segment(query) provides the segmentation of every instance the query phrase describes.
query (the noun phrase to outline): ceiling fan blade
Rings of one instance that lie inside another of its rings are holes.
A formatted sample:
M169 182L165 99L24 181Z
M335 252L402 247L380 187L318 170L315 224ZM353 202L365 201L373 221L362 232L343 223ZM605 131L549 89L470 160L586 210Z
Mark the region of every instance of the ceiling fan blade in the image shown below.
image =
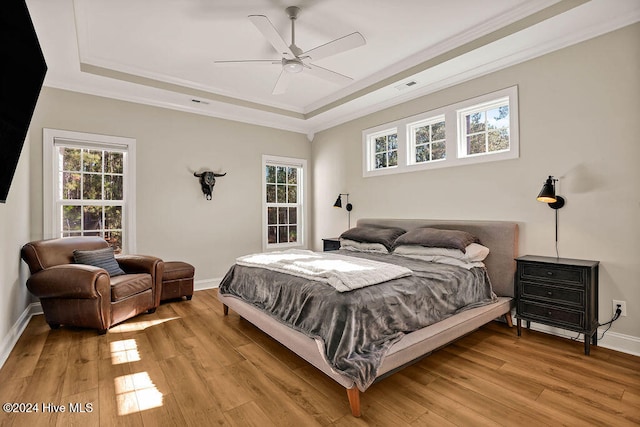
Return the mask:
M287 72L283 69L273 89L272 94L276 95L285 93L289 85L292 75L291 73Z
M354 80L352 78L313 64L308 64L303 72L310 74L314 76L340 85L344 85L349 83Z
M262 15L249 15L248 17L251 21L278 53L284 57L292 59L296 57L295 56L289 47L266 16Z
M304 53L303 55L308 56L314 61L352 49L367 44L364 38L358 31L314 48Z
M281 60L216 60L213 65L219 65L223 66L228 65L271 65L275 64L279 65L283 64Z

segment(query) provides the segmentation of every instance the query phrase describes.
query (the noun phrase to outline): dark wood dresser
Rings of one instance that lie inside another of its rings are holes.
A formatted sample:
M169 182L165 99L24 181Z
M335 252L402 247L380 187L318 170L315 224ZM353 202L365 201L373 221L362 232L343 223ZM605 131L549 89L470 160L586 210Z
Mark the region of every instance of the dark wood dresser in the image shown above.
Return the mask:
M526 327L530 328L531 321L584 334L584 351L587 356L590 352L590 344L597 345L598 312L598 261L525 255L516 259L517 269L515 284L517 326L518 336L521 336L521 320L526 321Z

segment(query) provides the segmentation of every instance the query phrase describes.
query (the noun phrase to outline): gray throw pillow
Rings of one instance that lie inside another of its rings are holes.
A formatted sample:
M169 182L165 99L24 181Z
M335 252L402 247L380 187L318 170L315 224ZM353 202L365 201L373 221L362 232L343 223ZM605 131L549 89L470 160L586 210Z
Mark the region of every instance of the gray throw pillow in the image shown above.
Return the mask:
M395 243L396 247L402 245L417 245L427 247L432 247L458 249L465 253L468 245L472 243L480 243L477 237L465 231L457 230L438 229L426 227L421 227L409 231L398 238Z
M398 237L405 233L404 229L392 227L388 228L384 227L354 227L344 232L339 238L344 239L351 240L362 243L378 243L384 245L389 252L392 249L394 242Z
M126 274L119 266L114 255L114 251L112 247L108 247L103 249L91 250L74 250L73 253L75 263L96 266L105 269L111 277Z

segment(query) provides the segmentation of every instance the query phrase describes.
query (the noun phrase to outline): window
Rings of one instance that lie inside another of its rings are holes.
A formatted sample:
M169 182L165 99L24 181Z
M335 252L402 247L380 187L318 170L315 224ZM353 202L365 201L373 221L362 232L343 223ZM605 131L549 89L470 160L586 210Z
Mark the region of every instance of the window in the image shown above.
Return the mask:
M503 152L509 149L509 100L506 98L487 104L473 107L462 110L458 112L459 116L458 123L460 123L462 128L460 132L461 137L460 156L469 156L486 154L498 152Z
M390 123L383 124L363 131L363 177L463 165L467 164L511 159L519 157L518 126L518 110L517 87L508 88Z
M135 242L133 228L133 205L130 188L132 188L132 159L135 145L132 139L45 129L43 141L45 157L45 187L45 235L52 237L85 236L99 236L105 239L117 253L134 251Z
M410 140L412 157L409 163L417 164L446 159L445 120L443 115L435 118L417 123L409 125Z
M372 147L373 154L373 168L376 169L391 168L397 166L398 162L398 144L397 129L391 129L371 135L369 138L369 143Z
M304 198L305 194L304 183L304 172L306 165L306 160L267 156L263 156L263 198L264 202L263 241L263 249L299 246L304 246Z

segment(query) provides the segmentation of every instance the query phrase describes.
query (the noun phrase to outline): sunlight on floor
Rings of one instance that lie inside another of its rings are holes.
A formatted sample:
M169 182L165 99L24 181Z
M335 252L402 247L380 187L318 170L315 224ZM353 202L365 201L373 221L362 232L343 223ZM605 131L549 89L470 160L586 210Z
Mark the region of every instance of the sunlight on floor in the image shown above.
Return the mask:
M126 375L115 378L114 381L118 411L118 415L126 415L137 412L159 407L163 406L163 395L157 389L147 372L140 372L134 374Z
M139 361L141 360L138 352L136 340L134 339L129 339L125 340L115 341L110 343L110 347L112 363L114 365L130 362Z
M178 317L171 317L169 318L148 320L144 320L135 322L129 322L120 324L110 329L110 332L117 332L117 333L141 331L150 327L173 320L180 318Z

